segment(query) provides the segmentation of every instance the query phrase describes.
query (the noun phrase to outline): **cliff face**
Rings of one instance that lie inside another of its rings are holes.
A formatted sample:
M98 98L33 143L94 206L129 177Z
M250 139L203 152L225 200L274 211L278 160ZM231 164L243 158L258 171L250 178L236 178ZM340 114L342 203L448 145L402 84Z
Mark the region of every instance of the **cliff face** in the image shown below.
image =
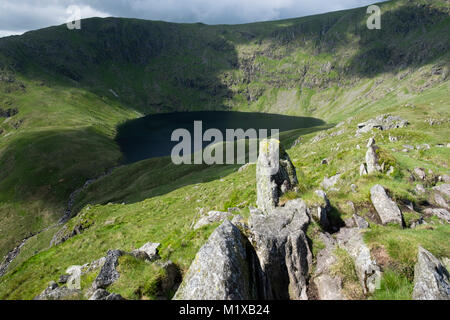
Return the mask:
M297 114L324 114L318 108L333 109L333 104L329 102L330 94L335 100L342 96L341 90L355 91L365 79L388 73L410 72L431 62L435 64L434 73L446 78L448 71L448 33L449 5L444 1L412 1L400 0L380 4L382 11L382 30L369 30L366 26L367 15L366 8L355 9L296 19L231 26L209 26L201 24L177 24L130 19L104 18L83 19L81 30L68 30L65 25L29 32L22 36L0 39L0 65L8 66L16 71L39 79L45 75L66 81L71 85L82 86L102 95L112 96L111 88L123 103L146 113L188 110L211 110L235 109ZM384 90L376 90L370 98L378 100Z

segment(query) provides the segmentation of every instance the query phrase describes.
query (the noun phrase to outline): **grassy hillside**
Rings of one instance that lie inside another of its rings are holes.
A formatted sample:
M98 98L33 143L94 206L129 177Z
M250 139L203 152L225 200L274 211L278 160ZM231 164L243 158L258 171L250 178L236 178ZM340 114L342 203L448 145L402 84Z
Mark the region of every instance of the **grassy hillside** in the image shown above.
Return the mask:
M298 171L301 189L301 197L309 202L324 177L343 172L338 191L328 194L337 215L343 219L351 214L345 202L353 200L360 214L371 216L368 189L379 182L388 188L396 200L412 201L420 213L424 199L414 194L414 186L409 179L410 171L418 165L439 174L448 173L449 141L449 6L448 1L401 0L382 3L382 30L368 30L365 26L367 15L364 8L343 11L296 19L231 26L209 26L201 24L176 24L132 19L98 18L83 20L81 30L68 30L62 25L0 39L0 109L16 109L18 113L9 118L0 117L0 257L4 255L26 237L54 224L63 215L70 194L88 179L98 176L121 162L121 153L114 140L117 125L147 113L195 110L221 110L254 111L319 117L331 124L312 131L296 130L283 134L282 141L287 147L300 135L303 143L287 150ZM199 210L225 210L230 207L241 206L243 216L248 216L247 207L255 203L255 166L239 173L236 166L173 166L167 158L147 160L121 167L91 185L76 198L74 210L79 215L67 223L69 228L83 220L89 227L84 232L55 247L49 248L50 240L61 226L52 227L28 241L0 281L0 299L31 298L43 290L48 280L55 280L70 265L86 263L105 255L108 249L130 250L150 241L162 243L161 254L185 270L215 225L193 231L190 227ZM448 225L435 225L432 229L402 230L392 227L372 226L365 240L374 248L383 248L392 260L391 273L406 279L394 292L409 292L417 245L421 244L437 256L450 256ZM359 177L358 171L369 134L355 138L356 124L383 113L397 114L409 120L411 126L391 132L400 138L398 142L390 142L386 132L377 133L375 140L395 166L395 175ZM418 145L424 143L431 145L429 150L400 151L403 145ZM328 135L317 143L307 142L317 134L318 129ZM130 298L142 298L119 286L116 291ZM432 126L424 121L428 118L438 119L442 124ZM134 275L130 284L140 287L139 276ZM357 193L350 192L350 184L357 185ZM404 214L410 222L417 213ZM329 165L319 164L323 158L329 158ZM309 232L314 241L314 224ZM338 128L328 128L344 120ZM330 135L343 129L344 134Z

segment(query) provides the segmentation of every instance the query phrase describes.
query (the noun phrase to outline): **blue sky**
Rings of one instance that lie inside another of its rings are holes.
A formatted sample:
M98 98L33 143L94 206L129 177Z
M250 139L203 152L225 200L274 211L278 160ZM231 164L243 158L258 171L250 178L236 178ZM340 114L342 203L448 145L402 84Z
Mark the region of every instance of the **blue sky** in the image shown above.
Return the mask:
M231 24L299 17L309 15L369 5L380 1L368 0L77 0L0 0L0 37L15 34L20 34L27 31L65 23L70 15L66 9L71 5L76 5L81 9L81 18L114 16L119 17L130 17L154 20L161 20L173 22L201 22L209 24Z

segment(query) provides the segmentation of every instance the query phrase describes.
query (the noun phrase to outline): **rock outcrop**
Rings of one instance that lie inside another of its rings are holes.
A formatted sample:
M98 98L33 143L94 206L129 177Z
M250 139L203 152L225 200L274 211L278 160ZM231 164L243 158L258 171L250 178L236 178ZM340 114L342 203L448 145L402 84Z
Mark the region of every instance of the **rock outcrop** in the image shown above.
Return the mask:
M206 225L217 222L220 222L233 215L229 212L214 211L210 211L199 219L194 226L194 230L198 229Z
M376 210L383 224L392 223L396 223L403 226L403 217L401 212L396 203L390 199L385 190L381 185L377 184L371 188L370 192L371 198L372 203Z
M445 209L450 210L450 184L442 184L432 188L432 197L431 199L434 204Z
M370 145L367 150L365 157L366 165L367 169L367 173L370 174L377 172L381 172L381 167L378 163L378 157L376 151L378 147L375 145Z
M449 273L445 266L435 257L428 251L421 247L418 248L418 260L415 266L413 298L415 300L450 300L450 290Z
M211 235L206 243L201 247L175 295L173 299L190 300L237 300L265 298L264 287L260 286L262 273L261 272L256 255L251 245L238 228L226 219Z
M369 248L364 243L361 231L357 228L341 228L336 238L340 247L344 248L354 260L356 272L365 293L371 293L375 291L381 279L381 270L374 259L372 259Z
M435 216L441 220L445 222L450 223L450 212L445 209L441 208L428 208L423 211L425 215L430 216Z
M357 134L366 133L370 131L375 128L381 130L388 130L396 128L401 128L406 127L409 123L408 121L398 116L393 116L388 114L384 114L372 119L371 119L363 123L358 124Z
M89 300L125 300L121 295L113 293L111 293L104 289L97 289L89 298Z
M316 262L317 260L316 267L312 280L317 290L318 300L347 300L342 290L342 278L338 275L333 274L332 267L336 264L338 260L334 253L336 246L336 242L332 237L327 234L320 234L320 238L324 243L326 247L317 253Z
M81 291L76 289L70 289L65 286L58 286L58 284L52 281L51 281L46 289L40 294L33 299L36 300L80 300L82 297Z
M316 214L317 218L318 221L323 230L330 230L332 226L331 223L329 216L331 209L331 205L329 200L326 194L323 190L316 190L315 193L320 199L321 203L315 205L309 210L313 213L311 214Z
M306 228L310 221L308 210L304 201L298 199L287 202L284 207L278 207L269 214L252 214L249 220L250 236L250 240L254 246L260 262L263 273L268 282L269 296L274 299L307 299L306 290L307 278L311 263L312 257L305 234Z
M160 259L160 258L158 250L160 243L147 242L143 246L138 249L131 252L132 255L138 258L142 258L144 260L152 262L153 261Z
M124 252L119 250L109 250L107 253L106 259L98 275L94 281L92 287L95 290L100 288L104 289L110 285L119 278L120 275L116 269L118 265L118 260L120 256L124 255Z
M341 174L337 174L331 177L330 178L326 177L324 179L321 183L321 187L325 189L326 190L330 189L336 185L339 180L341 176Z
M293 188L298 182L295 169L288 155L280 145L279 141L274 139L265 139L260 142L259 153L256 169L257 191L257 207L264 212L268 213L274 209L278 204L280 196L285 192Z

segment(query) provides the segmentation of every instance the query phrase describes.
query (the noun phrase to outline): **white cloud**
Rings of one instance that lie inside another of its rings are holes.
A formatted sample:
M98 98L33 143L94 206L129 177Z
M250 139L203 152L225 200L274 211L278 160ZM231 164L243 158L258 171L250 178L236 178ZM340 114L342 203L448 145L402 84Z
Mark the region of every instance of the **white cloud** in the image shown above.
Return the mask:
M65 23L70 15L66 11L70 5L80 6L82 19L96 16L103 17L107 16L128 17L175 22L201 22L209 24L231 24L280 19L296 17L363 6L376 2L375 0L117 0L113 1L107 0L33 0L0 0L0 35L9 34Z
M24 30L19 30L21 31L15 30L0 30L0 38L13 35L20 35L24 33L26 31Z

